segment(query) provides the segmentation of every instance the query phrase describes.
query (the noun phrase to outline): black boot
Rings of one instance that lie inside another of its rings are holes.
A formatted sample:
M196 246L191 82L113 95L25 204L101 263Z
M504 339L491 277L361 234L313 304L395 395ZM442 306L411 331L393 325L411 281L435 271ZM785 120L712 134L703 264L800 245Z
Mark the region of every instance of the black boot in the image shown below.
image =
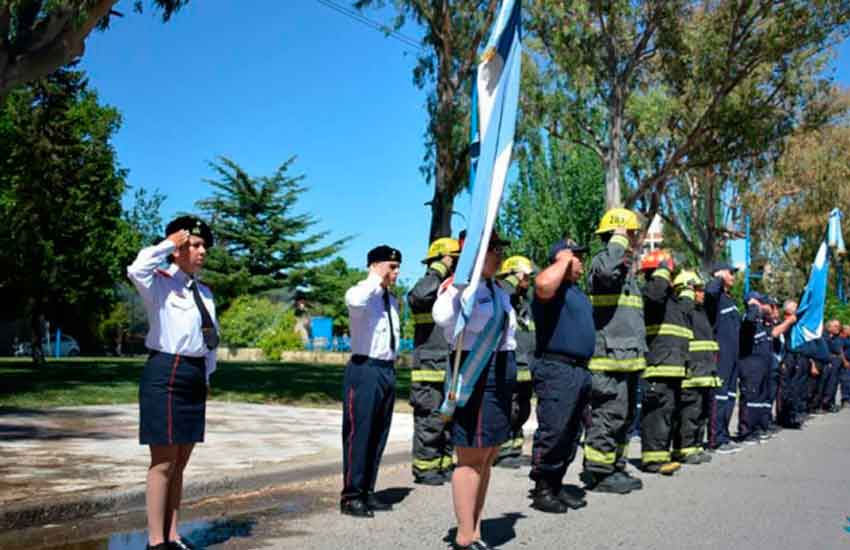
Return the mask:
M567 512L567 505L561 501L553 490L551 486L543 482L537 482L536 486L532 494L532 500L531 507L540 511L548 513L557 513L559 514Z
M361 498L351 498L340 501L340 510L342 514L357 517L371 518L375 516L369 507L365 499Z
M557 498L569 508L572 509L578 509L587 505L587 502L584 497L585 491L575 486L562 486L557 494Z
M389 511L393 509L392 505L381 500L377 498L375 494L370 492L367 496L366 503L371 510L376 511Z

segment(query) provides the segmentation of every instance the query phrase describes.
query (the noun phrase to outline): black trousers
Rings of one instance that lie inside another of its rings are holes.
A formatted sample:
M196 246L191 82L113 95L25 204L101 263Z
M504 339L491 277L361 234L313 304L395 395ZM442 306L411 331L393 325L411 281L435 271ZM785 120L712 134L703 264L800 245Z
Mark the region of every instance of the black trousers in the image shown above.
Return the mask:
M735 359L718 362L718 375L722 382L722 386L715 389L709 431L709 446L714 449L730 441L729 427L735 407L738 384L738 363Z
M806 413L806 399L809 365L808 360L799 354L789 353L783 359L780 371L779 396L777 406L777 421L782 427L797 428L801 425Z
M772 358L766 356L752 355L739 361L740 391L739 423L738 436L743 438L768 430L771 411L771 401L769 395L769 384L770 370Z
M412 448L412 472L415 478L420 480L437 477L443 477L446 471L451 470L453 466L453 452L452 429L451 422L446 422L440 413L439 409L444 397L445 382L416 382L411 385L410 403L413 407L414 421L414 430Z
M672 459L670 448L673 436L674 413L680 408L681 388L682 378L652 378L642 380L642 410L641 433L642 453L641 457L643 465L668 462Z
M524 443L524 437L523 426L530 416L531 410L531 400L533 392L532 380L520 380L523 370L519 367L517 381L514 387L512 397L510 423L510 431L509 439L501 446L497 461L507 458L517 458L521 457ZM528 374L527 368L525 373Z
M393 361L383 361L361 356L353 356L345 368L343 392L343 486L342 495L343 499L364 497L374 490L381 458L386 445L390 429L395 399L395 373Z
M531 365L534 390L538 398L536 411L538 427L534 434L530 478L535 481L544 482L555 488L559 488L569 465L575 458L578 444L582 429L582 419L590 400L592 385L590 372L584 367L573 365L565 361L537 358Z
M710 405L713 398L714 388L682 388L679 403L679 409L673 414L673 452L674 458L683 458L703 450L703 443L710 411Z
M591 394L591 421L585 438L584 455L584 469L591 473L605 475L625 470L627 464L628 432L636 415L638 387L640 372L591 372L592 387Z

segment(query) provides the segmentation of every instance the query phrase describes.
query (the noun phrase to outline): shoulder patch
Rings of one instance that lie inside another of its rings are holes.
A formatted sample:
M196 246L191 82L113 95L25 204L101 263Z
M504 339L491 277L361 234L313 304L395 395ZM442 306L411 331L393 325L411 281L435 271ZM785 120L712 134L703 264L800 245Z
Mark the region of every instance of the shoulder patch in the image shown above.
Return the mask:
M160 269L156 269L155 272L158 275L168 278L172 278L172 275L166 270Z

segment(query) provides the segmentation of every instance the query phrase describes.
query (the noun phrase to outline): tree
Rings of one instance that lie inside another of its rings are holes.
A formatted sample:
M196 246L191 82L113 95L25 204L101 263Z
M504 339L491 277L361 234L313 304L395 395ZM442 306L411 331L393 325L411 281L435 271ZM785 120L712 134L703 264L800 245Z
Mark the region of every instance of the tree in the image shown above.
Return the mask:
M588 151L556 139L549 140L532 145L519 163L519 179L510 185L500 220L500 224L511 244L509 253L527 256L540 266L548 265L548 253L551 246L565 235L584 245L591 245L598 221L604 212L604 176L601 163L597 157Z
M2 0L0 4L0 98L15 87L47 76L54 71L81 58L85 49L85 41L94 29L107 29L111 17L122 15L112 9L119 0ZM160 10L164 21L168 21L173 14L186 4L189 0L151 0L154 8ZM141 13L143 6L142 0L135 0L134 10Z
M576 142L597 154L606 168L606 206L632 206L641 201L649 219L658 208L666 181L690 170L707 168L762 153L791 131L810 99L825 89L827 79L818 75L827 46L847 35L850 7L842 0L776 2L772 0L699 2L614 0L610 2L589 1L565 3L558 0L538 0L529 6L529 28L539 42L538 57L545 87L540 111L548 116L542 127L548 132Z
M422 172L435 187L431 205L430 241L451 235L451 219L455 197L468 186L469 168L469 84L478 60L478 49L493 21L499 2L495 0L356 0L353 5L358 9L379 8L392 5L398 14L391 27L399 30L409 18L424 29L423 50L419 56L413 74L414 85L422 89L430 87L427 102L429 121L426 133L426 151Z
M205 267L205 278L215 290L217 302L223 311L234 297L287 286L293 288L300 279L299 272L339 251L349 238L343 238L321 245L330 232L306 233L319 221L310 214L297 214L293 212L301 194L308 189L301 184L305 176L291 176L287 173L295 160L295 156L285 162L270 176L252 177L233 161L220 156L217 161L209 164L219 179L206 180L216 191L211 198L198 201L197 206L208 218L217 242L209 253Z
M110 140L121 124L118 110L100 104L96 92L89 88L82 72L62 69L48 77L10 93L0 105L0 214L4 222L0 228L0 291L8 308L30 319L32 347L35 361L41 361L42 322L47 320L62 327L67 333L71 329L84 348L92 344L97 316L109 310L117 281L124 279L125 254L115 238L121 227L121 197L125 188L125 170L118 167L115 153Z

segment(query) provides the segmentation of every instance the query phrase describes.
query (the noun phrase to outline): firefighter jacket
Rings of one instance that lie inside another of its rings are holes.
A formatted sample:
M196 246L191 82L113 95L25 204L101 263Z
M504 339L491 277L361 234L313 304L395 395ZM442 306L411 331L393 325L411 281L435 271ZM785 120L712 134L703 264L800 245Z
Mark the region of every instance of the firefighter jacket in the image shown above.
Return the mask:
M694 307L694 291L689 289L681 290L677 296L670 281L671 276L668 269L661 267L654 271L644 289L644 311L648 351L646 355L646 369L642 375L646 378L662 377L669 378L684 378L686 374L686 364L689 353L689 344L693 337L691 326L691 313Z
M588 291L592 306L596 336L594 355L588 366L591 371L604 372L633 372L643 370L645 363L644 355L646 348L643 301L636 277L631 268L631 260L627 254L628 240L623 236L615 235L610 238L605 248L592 259L588 275Z
M722 386L722 382L717 375L717 360L719 347L714 338L714 331L703 306L696 304L691 314L691 325L693 333L693 338L690 342L687 366L687 379L682 382L682 388L714 388Z
M436 261L430 264L424 276L418 280L408 294L407 299L415 326L414 335L413 368L411 375L411 382L423 382L443 383L445 375L445 371L449 364L449 346L445 338L443 330L436 326L433 320L432 311L441 284L451 274L449 268L440 262Z

